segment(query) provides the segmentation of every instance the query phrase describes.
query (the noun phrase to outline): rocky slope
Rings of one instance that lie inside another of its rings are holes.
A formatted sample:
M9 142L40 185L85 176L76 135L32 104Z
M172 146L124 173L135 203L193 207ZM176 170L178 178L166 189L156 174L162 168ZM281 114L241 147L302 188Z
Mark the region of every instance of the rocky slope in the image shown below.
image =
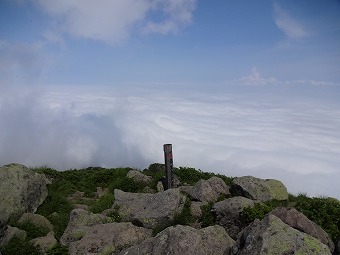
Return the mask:
M292 201L283 183L277 180L265 180L249 176L230 179L187 169L177 169L176 187L165 191L161 182L164 171L161 164L154 164L143 172L131 169L116 170L94 169L66 172L62 174L50 169L38 172L17 163L0 167L0 254L116 254L125 255L152 254L156 255L169 254L227 254L231 255L270 254L339 254L340 243L336 234L331 237L327 232L301 212L295 209L297 202ZM336 213L340 212L340 202L334 199L333 203ZM86 180L97 187L88 190ZM66 185L64 178L72 178L73 182ZM337 227L332 233L339 233L340 223Z

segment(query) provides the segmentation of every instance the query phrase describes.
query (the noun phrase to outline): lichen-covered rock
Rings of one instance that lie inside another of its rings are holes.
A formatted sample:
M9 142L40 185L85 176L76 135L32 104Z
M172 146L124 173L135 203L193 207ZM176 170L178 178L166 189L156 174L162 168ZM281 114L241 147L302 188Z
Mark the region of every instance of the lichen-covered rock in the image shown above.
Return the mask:
M221 178L217 177L211 177L210 179L206 180L201 180L196 183L190 190L189 194L192 199L197 201L206 202L216 202L221 194L228 195L230 195L229 188Z
M213 205L212 210L216 215L216 222L225 228L227 232L232 238L236 239L237 234L242 230L245 226L241 218L241 214L246 207L254 207L256 201L240 196L229 198L222 201L218 202Z
M99 224L88 227L85 228L83 234L79 240L74 241L69 244L69 255L98 254L118 254L122 248L130 247L130 246L138 244L146 239L151 237L152 233L152 230L140 227L135 226L131 223L126 222L122 223L113 223Z
M188 226L177 225L176 227L172 226L167 228L161 232L155 237L147 239L138 245L133 246L122 251L120 255L150 254L151 255L161 255L165 254L170 255L177 255L181 254L192 255L203 255L210 254L219 255L228 254L230 247L234 244L234 240L230 238L222 226L212 226L198 230Z
M72 242L80 240L85 234L87 229L92 226L103 223L107 223L111 221L111 218L105 216L101 214L94 214L86 210L80 209L75 209L71 211L70 215L70 219L68 225L61 238L60 239L60 243L63 245L67 245L67 246Z
M288 195L287 188L283 184L283 183L277 180L271 179L262 179L250 176L243 176L245 177L240 177L233 179L233 183L231 187L231 191L233 195L242 196L255 200L260 200L258 201L264 202L272 200L288 200Z
M180 213L183 209L185 201L185 196L180 193L179 189L170 189L163 192L159 192L155 194L141 193L130 193L115 189L114 191L115 201L113 207L119 207L118 212L123 221L129 221L134 222L146 228L154 228L160 225L167 225L172 223L176 213Z
M151 177L144 174L139 171L135 170L131 170L127 173L127 177L133 180L134 182L139 183L146 184L146 185L150 184L152 179Z
M307 254L330 255L331 253L328 247L315 238L309 235L295 229L286 224L277 217L271 214L267 214L262 221L256 220L242 231L237 241L233 247L231 253L233 255L263 255L276 254L280 255L287 254Z
M276 208L270 213L281 219L283 222L296 229L312 236L319 240L323 243L328 246L331 251L332 252L333 252L335 247L333 242L327 233L319 226L315 223L308 219L305 215L293 208L287 209L289 208Z
M52 231L45 236L43 237L38 237L31 240L30 243L35 247L43 254L44 254L50 249L56 245L57 245L57 241L54 236L54 232Z
M15 237L19 239L24 240L26 237L27 236L26 231L22 230L19 229L15 227L7 226L5 230L2 238L0 238L0 246L5 245L11 240Z
M20 164L9 164L11 165L6 165L0 168L0 219L6 221L13 215L20 215L26 212L34 213L37 209L39 205L41 205L48 195L47 186L46 187L47 181L45 175L37 173Z
M17 222L20 224L30 223L38 227L41 227L49 231L49 232L53 230L53 226L47 218L41 215L29 213L24 213Z

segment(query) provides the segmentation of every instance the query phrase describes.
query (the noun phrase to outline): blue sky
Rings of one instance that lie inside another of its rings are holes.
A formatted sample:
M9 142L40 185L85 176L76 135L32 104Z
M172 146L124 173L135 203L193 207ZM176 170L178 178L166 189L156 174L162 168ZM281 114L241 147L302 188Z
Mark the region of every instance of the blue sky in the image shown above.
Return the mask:
M263 178L277 178L283 181L292 193L305 192L311 195L328 195L340 198L340 188L336 182L340 177L340 83L340 2L336 0L262 1L218 0L214 1L196 0L59 0L1 0L0 8L0 165L17 162L33 166L46 164L59 170L97 165L108 167L129 166L143 168L154 162L162 162L162 144L174 143L175 166L186 165L234 176L253 175Z

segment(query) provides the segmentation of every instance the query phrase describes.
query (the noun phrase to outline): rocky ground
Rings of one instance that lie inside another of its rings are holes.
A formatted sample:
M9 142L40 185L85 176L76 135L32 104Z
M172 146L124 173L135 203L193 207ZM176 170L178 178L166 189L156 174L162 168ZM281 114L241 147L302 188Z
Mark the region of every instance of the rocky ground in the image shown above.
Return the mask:
M39 206L48 200L48 188L55 180L31 170L20 164L12 164L0 167L0 255L11 254L7 246L14 240L26 240L28 246L34 246L39 254L113 254L128 255L151 254L155 255L172 254L191 254L196 255L205 254L238 255L271 254L339 254L340 242L332 239L327 232L288 203L280 203L289 200L289 195L285 186L279 180L266 180L248 176L234 178L228 186L223 179L216 176L200 180L190 185L177 178L175 188L164 190L161 180L151 188L152 177L136 170L131 170L124 176L137 185L144 185L143 192L127 192L120 189L114 189L111 195L108 187L98 187L93 197L86 196L84 191L79 190L68 195L67 199L73 206L67 220L67 225L60 238L56 237L54 226L50 221L55 217L59 217L57 212L44 216L36 213ZM245 212L251 208L259 208L271 201L277 201L279 205L286 204L286 207L279 206L262 217L251 222L245 218ZM98 213L91 212L88 205L107 195L115 197L110 207ZM14 225L29 224L38 229L44 229L45 233L30 239L28 232L13 225L13 219L17 219ZM27 249L25 254L35 254Z

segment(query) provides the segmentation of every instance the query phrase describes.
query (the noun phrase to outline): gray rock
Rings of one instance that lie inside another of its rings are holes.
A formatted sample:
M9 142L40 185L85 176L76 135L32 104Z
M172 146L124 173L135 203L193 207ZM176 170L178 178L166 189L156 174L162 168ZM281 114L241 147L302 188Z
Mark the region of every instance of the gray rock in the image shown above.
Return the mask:
M315 238L309 235L299 231L282 222L279 218L271 214L267 214L262 221L256 220L242 231L238 239L231 252L232 255L260 255L279 254L277 255L286 254L307 254L330 255L331 253L328 247Z
M213 205L212 210L216 215L216 222L225 228L227 232L232 238L236 239L237 235L245 226L241 218L241 214L244 208L249 207L254 207L256 201L243 197L237 196L218 202Z
M229 188L221 178L217 177L211 177L210 179L206 180L201 180L196 183L191 189L189 194L192 199L195 200L203 202L216 202L221 194L230 195Z
M21 230L15 227L7 226L6 231L5 229L4 234L2 238L0 238L0 246L5 245L11 240L15 237L19 238L19 239L23 240L25 239L27 235L25 231L23 230Z
M13 215L20 215L25 212L35 213L39 205L41 205L48 195L47 186L46 187L47 181L45 175L37 173L20 164L9 164L11 165L6 165L0 168L0 219L6 221Z
M38 248L41 253L44 254L50 249L56 245L57 245L57 241L54 236L54 232L52 231L51 231L44 237L40 237L32 239L30 242L34 247Z
M260 179L255 177L249 176L245 176L243 177L239 177L234 179L231 187L231 191L233 195L243 196L254 200L258 200L264 202L271 200L288 200L288 195L287 188L283 184L283 183L277 180L271 179Z
M92 226L87 228L83 236L80 240L70 243L69 248L69 255L98 254L115 254L119 253L122 248L130 247L130 246L138 244L146 239L151 237L152 231L149 229L138 227L130 223L125 222L123 223L112 223L100 224Z
M86 210L80 209L75 209L71 211L70 215L70 219L67 227L65 231L60 239L60 243L63 245L67 245L67 246L72 242L80 240L85 234L87 229L92 226L99 224L107 223L111 221L111 218L105 216L101 214L94 214Z
M48 230L49 232L53 230L53 226L48 219L41 215L29 213L24 213L20 218L18 221L19 224L30 223L38 227L41 227Z
M201 206L209 204L206 202L201 202L193 201L191 204L190 209L191 215L196 217L198 218L202 216L202 211Z
M97 190L95 194L95 198L100 198L105 195L109 193L109 189L107 188L97 187Z
M180 191L185 193L189 195L193 187L194 186L184 185L186 186L181 186L179 187Z
M155 237L147 239L139 244L126 249L121 252L120 255L135 255L140 254L161 255L165 254L170 255L177 255L181 254L192 255L203 255L210 254L219 255L228 254L229 248L234 244L234 240L231 239L222 227L218 226L212 226L198 230L188 226L177 225L176 227L172 226L167 228L161 232Z
M162 182L160 181L158 181L157 185L156 189L157 187L157 192L163 192L164 191L164 187Z
M151 177L144 174L139 171L135 170L131 170L127 173L127 177L133 180L134 182L139 183L146 184L146 185L150 184L152 179Z
M90 209L91 208L87 205L83 204L74 204L74 209L81 209L89 211Z
M283 222L296 229L312 236L319 240L323 243L328 246L331 252L333 252L335 248L333 241L331 239L327 233L319 226L307 218L305 215L293 208L287 209L289 208L277 208L270 213L281 219Z
M131 221L138 225L148 228L154 228L160 225L165 225L172 224L176 213L180 213L183 209L185 201L185 196L180 193L179 189L171 189L154 194L142 193L130 193L115 189L114 191L115 201L113 207L119 207L118 212L123 221Z

